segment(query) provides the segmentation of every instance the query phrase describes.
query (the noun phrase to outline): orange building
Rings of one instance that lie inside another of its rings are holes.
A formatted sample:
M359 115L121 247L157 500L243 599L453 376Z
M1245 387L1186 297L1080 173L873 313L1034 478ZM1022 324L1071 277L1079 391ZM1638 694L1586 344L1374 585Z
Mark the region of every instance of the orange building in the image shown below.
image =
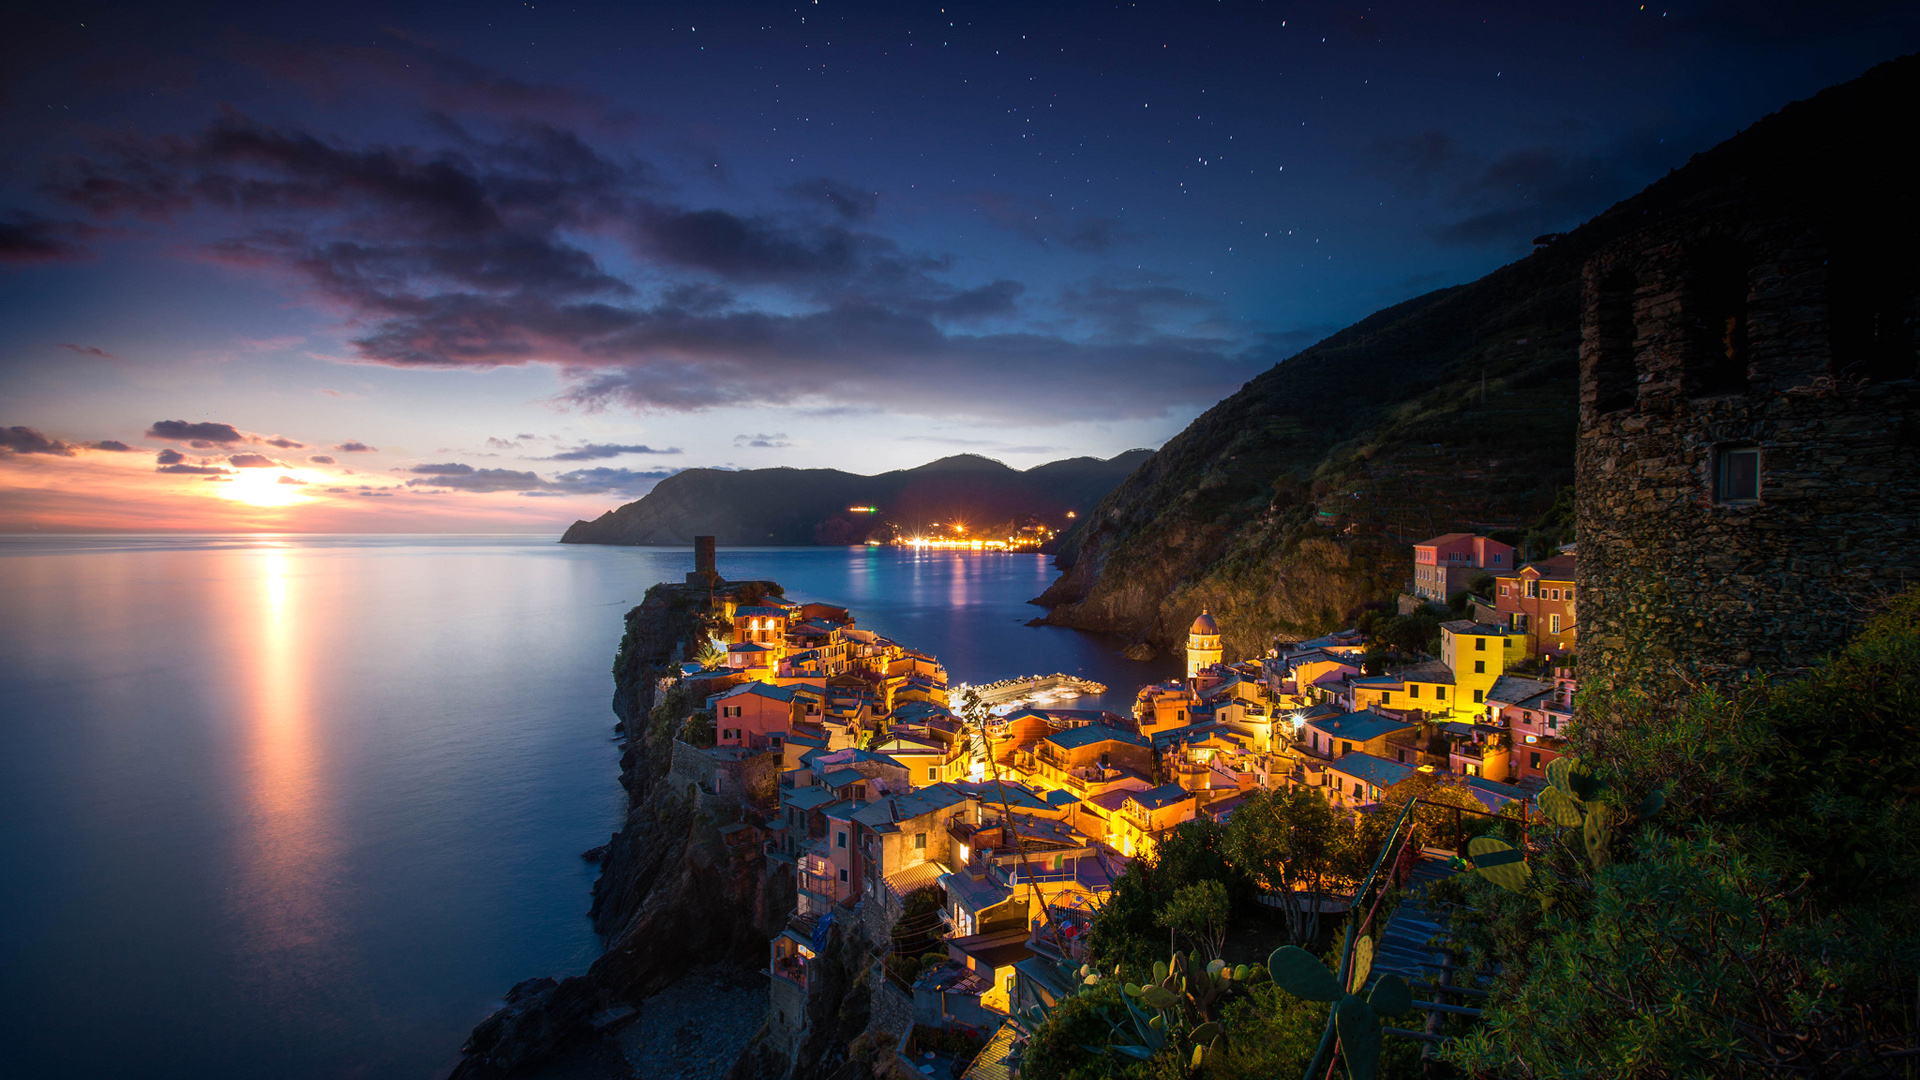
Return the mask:
M1575 578L1576 556L1570 553L1529 563L1513 574L1497 578L1495 606L1504 626L1527 634L1526 650L1529 656L1563 656L1576 649L1577 624L1575 601Z

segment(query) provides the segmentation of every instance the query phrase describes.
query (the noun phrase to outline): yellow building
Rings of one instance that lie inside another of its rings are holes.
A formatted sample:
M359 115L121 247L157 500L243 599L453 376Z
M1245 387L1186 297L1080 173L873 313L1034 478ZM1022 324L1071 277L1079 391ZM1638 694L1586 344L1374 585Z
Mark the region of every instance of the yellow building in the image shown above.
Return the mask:
M1213 617L1204 609L1191 625L1187 647L1187 677L1192 678L1205 668L1221 662L1223 653L1219 628Z
M1453 675L1451 713L1458 718L1470 718L1484 711L1487 693L1499 677L1513 664L1525 658L1527 641L1525 633L1507 628L1462 619L1441 623L1441 659Z

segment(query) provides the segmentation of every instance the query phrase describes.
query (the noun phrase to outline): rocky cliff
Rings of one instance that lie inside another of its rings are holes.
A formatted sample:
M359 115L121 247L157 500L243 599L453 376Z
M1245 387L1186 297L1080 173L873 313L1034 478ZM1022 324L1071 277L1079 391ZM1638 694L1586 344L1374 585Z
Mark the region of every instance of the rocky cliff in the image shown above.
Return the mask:
M590 521L576 521L564 534L561 542L607 544L686 544L696 535L713 535L726 546L849 544L890 537L895 528L913 532L936 522L960 521L988 525L1033 518L1057 528L1066 526L1068 511L1085 512L1152 453L1136 449L1106 460L1089 457L1060 460L1022 471L977 455L955 455L916 468L866 476L830 469L688 470L663 480L646 496ZM874 513L849 512L852 506L877 507Z
M1199 417L1119 485L1063 539L1059 558L1066 572L1037 602L1051 608L1045 622L1116 633L1165 648L1177 644L1203 604L1220 617L1229 659L1261 652L1273 635L1322 632L1351 617L1356 604L1385 597L1411 576L1408 543L1446 531L1520 529L1550 508L1557 490L1571 482L1574 453L1582 265L1600 248L1669 216L1704 192L1801 161L1820 161L1824 124L1809 110L1790 107L1741 133L1569 233L1539 238L1534 253L1468 284L1433 292L1385 309L1278 364ZM1898 107L1884 99L1871 106L1876 123L1891 124Z

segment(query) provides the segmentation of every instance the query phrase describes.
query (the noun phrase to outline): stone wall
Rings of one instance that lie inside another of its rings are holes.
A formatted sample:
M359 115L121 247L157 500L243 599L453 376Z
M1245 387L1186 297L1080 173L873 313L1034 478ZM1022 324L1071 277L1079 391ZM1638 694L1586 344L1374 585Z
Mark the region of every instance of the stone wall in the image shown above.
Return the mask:
M1915 331L1920 315L1912 264L1917 240L1912 200L1881 150L1855 146L1805 171L1760 179L1738 176L1599 254L1585 268L1577 481L1579 654L1583 682L1645 682L1678 673L1725 681L1755 673L1792 674L1843 643L1880 597L1920 581L1920 384L1915 381ZM1759 449L1758 498L1730 498L1719 465L1732 451Z

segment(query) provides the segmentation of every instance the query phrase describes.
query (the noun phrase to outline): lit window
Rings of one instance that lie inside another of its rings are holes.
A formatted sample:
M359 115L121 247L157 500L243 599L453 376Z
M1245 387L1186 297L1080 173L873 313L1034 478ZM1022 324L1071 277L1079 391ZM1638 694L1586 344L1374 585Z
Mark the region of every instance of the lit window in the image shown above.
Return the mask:
M1716 486L1716 500L1722 503L1754 502L1759 500L1760 484L1760 450L1756 447L1723 448L1717 453Z
M1556 634L1560 633L1561 629L1561 615L1555 614L1550 616L1550 632Z

